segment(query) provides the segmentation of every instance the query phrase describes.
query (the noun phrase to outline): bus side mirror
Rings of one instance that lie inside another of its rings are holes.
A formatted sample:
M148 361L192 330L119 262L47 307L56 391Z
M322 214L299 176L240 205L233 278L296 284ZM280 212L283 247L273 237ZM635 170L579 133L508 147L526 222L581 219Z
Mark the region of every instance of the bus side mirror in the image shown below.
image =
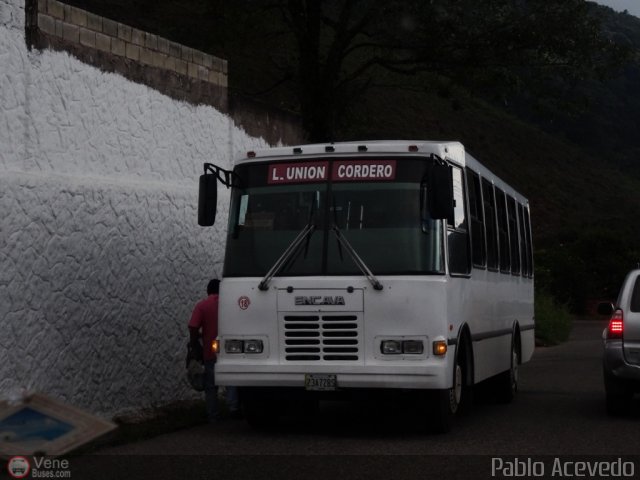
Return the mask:
M199 183L198 214L198 224L201 226L210 226L214 225L215 221L217 205L217 176L212 174L204 174L200 176Z
M435 220L445 219L453 222L454 213L453 190L453 183L451 169L447 164L433 164L429 170L427 180L427 191L429 211L430 217Z

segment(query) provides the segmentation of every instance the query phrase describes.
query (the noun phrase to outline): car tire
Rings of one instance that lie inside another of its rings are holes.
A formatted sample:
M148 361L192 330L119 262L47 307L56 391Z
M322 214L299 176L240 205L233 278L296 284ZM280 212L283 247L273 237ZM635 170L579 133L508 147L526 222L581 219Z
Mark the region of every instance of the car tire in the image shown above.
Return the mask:
M606 407L607 413L611 416L622 416L627 415L630 411L633 395L633 391L625 381L616 378L605 372L604 377L606 400Z

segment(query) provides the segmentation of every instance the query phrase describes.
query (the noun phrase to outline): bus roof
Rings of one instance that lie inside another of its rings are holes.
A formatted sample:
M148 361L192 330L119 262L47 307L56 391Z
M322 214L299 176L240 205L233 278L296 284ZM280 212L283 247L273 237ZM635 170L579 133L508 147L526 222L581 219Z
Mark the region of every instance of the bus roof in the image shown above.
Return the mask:
M463 152L464 148L461 143L450 141L430 141L386 140L384 141L368 141L346 142L311 144L263 149L248 152L247 157L238 161L238 163L248 160L253 161L264 158L271 160L275 157L301 157L334 154L361 154L392 153L396 154L417 153L437 154L443 157L448 156L456 150Z
M386 154L413 156L421 156L435 154L463 167L468 167L477 173L483 178L494 184L506 193L516 197L521 203L528 204L527 199L513 188L497 176L476 159L465 151L465 147L458 141L393 140L377 140L375 141L362 141L310 144L263 149L247 152L246 157L235 160L235 165L247 163L258 163L276 160L311 160L318 157L337 156L356 156Z

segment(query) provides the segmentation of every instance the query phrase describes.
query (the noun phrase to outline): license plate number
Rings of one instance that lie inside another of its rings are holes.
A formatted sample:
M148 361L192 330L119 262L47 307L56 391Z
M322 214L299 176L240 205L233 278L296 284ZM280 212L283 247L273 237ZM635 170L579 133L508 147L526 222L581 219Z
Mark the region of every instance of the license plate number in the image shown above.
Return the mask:
M337 379L336 375L324 374L305 374L305 387L307 390L324 391L329 391L336 390L337 386Z

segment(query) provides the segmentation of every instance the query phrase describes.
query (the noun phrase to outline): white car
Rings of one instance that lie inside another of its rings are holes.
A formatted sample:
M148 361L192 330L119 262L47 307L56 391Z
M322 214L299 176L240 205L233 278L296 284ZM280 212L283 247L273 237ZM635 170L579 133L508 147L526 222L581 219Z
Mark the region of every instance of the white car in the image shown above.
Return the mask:
M616 304L605 303L599 304L598 313L611 315L608 326L603 333L604 348L603 367L607 412L612 415L622 415L628 412L631 406L634 393L640 391L640 268L629 272L620 291Z

